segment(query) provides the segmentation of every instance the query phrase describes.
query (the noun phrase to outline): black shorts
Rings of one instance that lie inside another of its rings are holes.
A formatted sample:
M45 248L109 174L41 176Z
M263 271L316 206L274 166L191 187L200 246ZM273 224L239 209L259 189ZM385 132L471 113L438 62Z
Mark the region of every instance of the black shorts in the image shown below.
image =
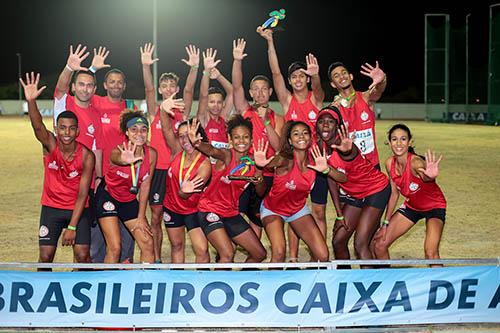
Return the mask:
M239 202L239 211L247 216L251 222L260 227L264 227L260 218L260 206L263 199L269 192L273 183L273 176L264 176L264 180L266 184L266 190L263 197L259 197L256 192L255 185L251 183L249 184L240 197Z
M435 218L440 219L445 224L446 214L446 209L440 208L433 209L426 211L417 211L407 207L400 207L397 211L414 223L417 223L421 219L425 218L427 222L428 219Z
M163 206L163 221L166 228L170 228L183 227L185 226L188 231L192 230L192 229L200 227L200 225L197 217L197 213L187 214L187 215L176 213Z
M362 199L357 199L352 197L348 195L341 195L340 197L341 201L348 205L354 206L355 207L362 208L366 206L369 206L384 210L387 205L391 192L391 188L389 183L384 189L376 193L370 195Z
M42 246L48 245L49 246L57 246L58 241L63 229L69 225L73 211L49 207L47 206L42 206L39 225L39 245ZM90 211L86 207L83 211L77 226L75 244L82 245L90 245Z
M217 214L210 212L197 212L200 225L205 234L206 235L215 230L222 228L224 228L229 237L232 238L236 237L242 233L250 228L250 227L243 217L239 214L231 217L222 217Z
M163 169L155 169L153 177L151 183L149 197L149 202L150 206L157 205L162 205L163 203L166 191L166 178L169 170Z
M318 172L316 172L316 176L314 185L311 191L310 195L312 203L323 205L327 205L328 189L328 176L322 173Z
M104 181L99 186L95 195L96 203L96 215L98 219L105 217L117 216L121 222L126 222L133 219L135 219L138 217L139 206L139 202L135 199L131 201L127 202L121 202L115 199L106 191Z

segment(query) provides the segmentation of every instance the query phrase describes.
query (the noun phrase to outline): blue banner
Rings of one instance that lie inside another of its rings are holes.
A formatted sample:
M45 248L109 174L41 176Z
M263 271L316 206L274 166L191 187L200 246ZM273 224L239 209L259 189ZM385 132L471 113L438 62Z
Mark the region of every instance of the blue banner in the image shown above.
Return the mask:
M449 323L500 322L500 268L492 266L473 267L349 270L239 271L197 271L131 270L116 271L39 273L35 272L0 271L0 326L7 327L294 327L325 327Z

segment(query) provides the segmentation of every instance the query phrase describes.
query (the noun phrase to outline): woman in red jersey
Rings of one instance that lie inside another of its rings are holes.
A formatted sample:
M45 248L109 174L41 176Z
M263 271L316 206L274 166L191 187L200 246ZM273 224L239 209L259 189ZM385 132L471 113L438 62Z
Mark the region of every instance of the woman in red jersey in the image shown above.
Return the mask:
M387 177L370 163L361 153L358 147L353 144L353 139L348 136L347 126L338 124L343 124L341 114L335 106L329 106L321 110L318 116L317 129L318 137L327 147L332 148L328 163L334 168L347 176L347 181L339 184L340 188L350 198L341 209L338 199L338 193L335 186L330 187L334 195L334 201L338 216L334 228L332 243L336 259L350 259L348 244L350 237L355 233L354 246L358 259L373 259L369 246L390 196L390 186Z
M424 248L426 259L439 259L439 246L445 221L446 211L446 200L440 188L435 181L439 171L438 167L442 157L436 159L435 154L429 150L424 158L416 154L412 145L412 135L410 129L405 124L396 124L388 131L388 141L393 154L385 163L386 169L390 177L392 192L387 208L385 218L373 242L373 248L377 259L389 259L389 248L394 241L403 235L421 219L426 218L426 234ZM401 207L394 212L398 199L400 193L406 198Z
M285 247L284 222L288 223L299 238L303 239L310 250L314 260L327 261L329 256L328 249L324 238L314 220L306 203L309 194L314 185L317 171L324 172L338 181L345 181L345 176L336 170L327 167L326 159L319 151L317 147L311 151L315 164L309 156L309 150L313 139L308 125L300 121L291 121L286 123L284 130L282 147L279 154L266 160L267 142L264 148L261 140L254 154L256 164L260 167L274 168L275 172L273 184L269 193L262 202L260 212L265 230L271 243L272 253L271 262L283 262L285 258Z
M207 238L217 251L219 256L218 262L232 262L234 258L234 251L233 242L240 246L247 251L248 255L246 262L262 262L266 257L266 251L258 237L239 213L239 200L241 195L250 182L255 183L257 194L262 195L265 190L265 184L263 180L262 171L255 168L253 161L247 156L252 143L252 124L250 120L244 118L240 115L236 115L228 121L227 128L232 148L228 149L214 147L202 141L202 137L198 134L199 122L194 120L189 132L191 143L201 152L217 160L214 166L211 182L203 194L198 204L198 220Z
M201 228L197 218L197 205L201 196L201 192L211 175L211 167L210 160L191 145L188 134L189 125L192 121L183 121L178 127L176 134L172 128L171 119L169 115L173 115L175 109L183 110L184 105L181 99L173 99L175 95L163 101L161 105L161 120L163 135L171 153L171 159L166 178L166 193L163 203L163 219L170 242L172 263L183 263L185 259L185 228L190 238L197 263L206 263L210 261L207 240ZM201 126L197 133L201 135L203 142L209 142Z
M154 262L153 242L151 229L146 217L146 208L149 194L151 178L155 170L157 156L156 151L146 144L149 130L149 123L141 111L125 109L120 116L120 128L129 141L113 149L111 153L109 167L96 192L96 203L97 215L107 246L104 263L117 263L120 257L121 245L119 224L121 220L134 237L141 251L141 261L150 263Z

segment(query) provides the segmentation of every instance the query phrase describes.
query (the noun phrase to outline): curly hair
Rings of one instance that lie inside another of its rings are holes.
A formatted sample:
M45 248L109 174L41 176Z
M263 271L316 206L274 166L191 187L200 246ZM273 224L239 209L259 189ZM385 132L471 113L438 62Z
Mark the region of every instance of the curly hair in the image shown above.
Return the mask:
M147 118L144 113L140 110L125 109L121 112L120 117L120 129L123 134L126 134L127 128L127 122L131 119L135 118L136 117L142 117L147 119Z
M241 126L247 128L250 134L250 138L252 138L253 125L250 119L249 118L245 118L241 115L237 114L233 115L227 123L227 133L231 136L232 136L232 132L236 127L240 127Z

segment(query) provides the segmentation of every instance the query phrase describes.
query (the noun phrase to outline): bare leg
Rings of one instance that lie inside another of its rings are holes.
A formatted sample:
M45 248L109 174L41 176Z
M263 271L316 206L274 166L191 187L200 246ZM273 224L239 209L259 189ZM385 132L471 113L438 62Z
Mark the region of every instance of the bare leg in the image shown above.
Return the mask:
M315 261L319 261L323 262L328 261L329 257L328 247L327 246L324 238L320 230L313 219L312 215L306 215L296 220L291 222L290 225L298 236L303 239L306 244L309 248L311 252L312 256Z
M284 223L283 219L279 216L275 215L270 215L263 219L264 228L271 244L271 249L272 253L271 256L271 262L284 262L286 254L286 242L284 232Z
M106 255L104 259L104 263L118 263L120 258L121 250L121 240L119 224L118 218L116 215L111 217L104 217L99 219L99 223L105 239L106 245Z
M437 218L431 218L426 221L426 235L424 244L425 256L426 259L440 259L439 250L439 246L444 226L444 222ZM431 267L442 267L442 265L431 265Z
M161 252L163 237L162 225L162 221L163 207L160 205L151 205L151 229L153 234L153 238L154 256L155 260L161 260Z
M132 234L135 240L141 251L140 260L145 263L154 263L154 258L153 237L147 233L135 228L137 223L137 219L133 219L128 221L124 222L125 225L129 230Z
M267 253L264 247L257 236L252 229L248 229L232 239L234 242L242 247L248 252L248 256L245 262L252 263L256 263L261 262L267 257Z
M166 228L168 237L170 242L171 254L171 263L185 263L185 226L180 227L174 227L170 228L170 227Z
M208 250L208 242L201 228L197 227L190 230L188 234L191 240L192 247L195 255L195 263L210 263L210 258Z

